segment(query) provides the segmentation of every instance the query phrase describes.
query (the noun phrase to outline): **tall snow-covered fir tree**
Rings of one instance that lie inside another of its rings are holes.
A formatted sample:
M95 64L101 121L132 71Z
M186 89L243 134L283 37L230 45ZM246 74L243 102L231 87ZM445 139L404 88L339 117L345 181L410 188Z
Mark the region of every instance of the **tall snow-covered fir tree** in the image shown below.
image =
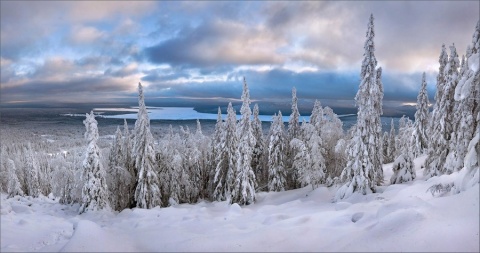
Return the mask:
M467 58L463 57L457 85L455 91L454 97L456 105L453 117L454 117L453 124L456 128L450 144L450 152L447 156L446 167L456 171L464 167L464 159L467 153L468 146L474 135L475 129L479 127L476 117L479 111L480 81L480 74L477 66L479 61L478 55L480 35L480 20L478 23L472 39L472 45L468 45L467 50Z
M429 102L427 90L426 76L424 71L422 78L422 83L421 88L417 97L416 112L415 114L414 131L415 146L413 152L415 157L427 151L428 145L429 140L427 134L428 130L429 116Z
M218 150L219 152L216 158L216 167L214 179L214 189L213 198L219 201L224 200L230 197L230 193L234 183L235 179L236 157L236 150L238 143L236 128L236 113L230 102L227 108L227 117L221 132L221 140L218 144Z
M125 166L125 155L122 149L122 133L118 127L112 144L108 161L108 174L107 179L108 186L110 193L111 207L115 210L120 211L126 208L130 208L130 198L131 200L130 190L132 186L132 176Z
M458 82L458 73L459 61L454 44L450 47L451 53L450 57L447 57L445 46L442 44L442 52L440 58L440 64L439 73L437 77L437 92L435 98L436 101L432 115L431 122L431 132L430 145L427 158L425 161L425 169L424 173L427 178L453 172L451 166L446 167L446 162L447 156L450 151L450 143L452 139L452 135L454 128L452 124L454 103L454 94L456 86Z
M129 130L128 124L126 119L124 119L123 134L122 150L124 167L129 172L130 176L130 181L126 182L130 187L128 197L129 195L129 207L135 207L135 192L137 176L137 172L135 169L135 162L133 158L132 149L133 149L131 139L132 139L132 135Z
M462 72L457 86L455 92L455 99L459 104L459 110L461 115L458 123L456 145L457 159L451 163L455 166L463 166L460 172L459 182L456 182L456 191L464 190L480 182L480 90L480 19L477 23L472 39L472 44L467 47L465 64L465 68ZM461 162L457 160L464 158Z
M299 138L300 127L299 120L300 114L298 110L298 99L296 94L297 92L295 86L292 89L292 102L291 109L292 111L290 115L288 124L287 133L287 137L286 142L287 140L286 148L287 146L286 153L285 166L289 173L287 173L287 184L288 188L297 188L298 175L297 171L293 167L293 162L295 155L294 147L290 147L289 143L295 138Z
M82 201L79 213L83 213L89 211L94 211L104 209L110 209L108 192L108 188L106 180L106 172L103 167L100 158L100 151L97 142L99 137L97 123L98 125L92 110L90 114L86 114L86 118L83 122L86 128L85 138L88 142L85 158L83 162L83 171L82 178L84 183L82 190Z
M213 187L212 196L213 200L225 200L226 198L225 191L226 193L226 177L228 169L228 157L226 156L225 143L225 133L224 128L225 124L222 119L221 110L219 106L218 110L217 119L213 136L212 145L212 153L213 165L212 163L213 172L212 189Z
M284 191L286 187L286 169L285 165L286 143L286 136L283 123L281 111L279 111L278 115L274 115L272 124L270 129L269 136L268 159L268 191Z
M237 161L236 166L235 180L231 192L230 203L237 203L241 205L246 205L254 203L255 199L255 189L257 185L255 175L252 166L251 167L256 140L252 130L251 121L250 97L247 83L244 77L243 91L242 96L241 118L238 124L237 130L238 144L236 151L236 157Z
M135 160L135 168L138 176L136 184L135 197L136 206L140 208L145 208L149 209L161 205L161 193L159 187L159 180L154 167L156 163L153 137L150 131L150 122L144 99L143 88L140 82L138 85L139 97L139 108L136 122L135 123L135 136L133 152L133 156Z
M376 186L380 184L383 180L381 145L381 126L380 117L382 110L383 89L380 82L377 78L378 71L376 69L377 62L374 54L375 48L373 39L375 35L374 30L373 16L371 14L366 35L364 59L362 64L361 73L361 82L357 94L355 98L358 109L357 118L353 137L349 145L347 152L349 158L346 166L342 173L341 179L345 184L337 191L336 200L346 198L356 192L366 194L372 192L376 192Z
M25 161L26 183L28 194L27 192L27 196L38 197L40 193L39 176L39 167L37 159L32 147L31 143L29 142L25 151L25 156L26 154Z
M259 117L259 110L258 103L254 105L253 113L252 130L256 140L255 147L253 152L252 165L257 181L257 185L261 187L266 183L267 173L264 160L265 160L265 142L263 134L262 123Z
M321 125L324 113L323 114L323 109L319 100L315 100L313 109L311 114L309 123L313 125L317 130L317 131L320 135L321 127L322 127Z

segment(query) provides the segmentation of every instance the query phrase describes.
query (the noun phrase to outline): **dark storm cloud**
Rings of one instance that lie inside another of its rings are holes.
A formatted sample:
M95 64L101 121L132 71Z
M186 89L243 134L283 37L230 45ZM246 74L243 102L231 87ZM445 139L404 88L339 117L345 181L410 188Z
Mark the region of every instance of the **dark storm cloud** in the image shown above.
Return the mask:
M149 61L159 64L166 63L173 65L173 66L182 65L189 67L218 67L224 65L241 65L276 64L283 61L283 57L275 53L275 49L279 44L283 44L282 40L263 28L249 27L241 23L228 21L214 21L200 24L198 27L186 27L181 30L177 36L151 47L145 49L144 53Z

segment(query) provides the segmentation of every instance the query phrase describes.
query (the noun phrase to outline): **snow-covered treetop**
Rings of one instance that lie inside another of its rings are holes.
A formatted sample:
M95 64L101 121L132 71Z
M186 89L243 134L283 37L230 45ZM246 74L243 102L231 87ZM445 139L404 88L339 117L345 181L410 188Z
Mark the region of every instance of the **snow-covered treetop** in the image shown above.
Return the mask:
M473 46L471 50L472 50L472 54L475 54L480 52L480 19L477 23L474 34L473 35L472 40L472 44Z
M243 92L241 98L243 103L242 104L241 111L242 119L245 118L246 120L250 120L251 112L250 106L251 102L249 94L249 91L247 83L245 78L244 76Z
M98 124L93 113L93 111L92 110L90 114L86 113L86 118L83 122L86 128L85 137L88 142L90 142L98 140L99 136L98 132L98 128L97 126Z
M441 54L439 58L440 67L439 68L439 73L443 73L444 71L444 69L448 62L448 53L447 55L445 44L442 44L442 49Z
M258 104L255 104L254 107L253 112L254 118L258 118L259 114L259 109Z
M218 107L218 111L217 120L216 122L218 123L222 122L222 116L220 107Z
M372 73L372 71L374 71L377 64L377 61L374 54L375 49L374 42L375 33L374 32L374 22L373 24L374 18L372 13L369 20L367 31L366 34L367 39L366 39L364 47L365 51L364 55L365 57L362 63L361 73L361 77L362 79L368 74Z

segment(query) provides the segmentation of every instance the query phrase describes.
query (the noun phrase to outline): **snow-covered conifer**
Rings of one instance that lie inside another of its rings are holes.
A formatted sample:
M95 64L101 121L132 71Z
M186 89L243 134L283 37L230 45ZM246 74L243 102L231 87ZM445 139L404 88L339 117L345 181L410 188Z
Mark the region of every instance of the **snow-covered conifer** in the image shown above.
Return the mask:
M231 193L231 197L230 202L242 205L246 204L246 205L254 203L255 199L255 189L257 185L255 175L251 163L252 165L253 152L255 147L256 141L252 128L251 121L250 97L247 83L244 77L243 91L242 96L241 118L238 124L237 130L238 142L236 153L237 159L235 181Z
M214 180L214 184L215 188L214 193L214 199L219 200L226 200L229 196L235 180L236 156L235 156L238 143L236 128L236 113L230 102L227 108L227 116L222 133L220 148L220 152L217 157L217 165Z
M479 62L479 53L475 45L479 43L480 37L479 32L480 20L473 35L472 46L469 45L467 51L467 58L463 58L457 86L456 87L454 96L456 108L454 108L453 121L453 125L456 126L450 145L450 151L448 155L445 167L455 171L459 170L464 167L464 160L467 153L468 146L474 135L475 129L479 127L476 117L480 110L480 72L478 68Z
M286 174L285 161L286 143L286 139L283 121L281 111L279 111L278 115L274 115L272 124L270 130L269 137L268 160L268 191L284 191L286 186Z
M39 176L39 168L37 159L30 142L29 142L25 151L25 155L26 155L25 159L26 165L25 167L26 171L26 182L28 194L27 195L34 197L38 197L40 193Z
M323 114L323 109L319 100L315 100L314 105L310 118L309 123L311 124L317 129L318 133L320 133L322 120L323 118L324 112Z
M17 195L22 195L24 194L19 181L18 177L16 173L16 167L14 161L10 159L7 159L7 165L6 163L8 176L7 175L8 182L7 189L7 193L9 197L13 197Z
M156 163L153 137L150 131L150 122L144 99L143 88L140 82L138 86L139 94L139 107L137 119L135 123L135 136L133 152L133 156L135 160L135 168L138 174L136 185L135 196L136 206L140 208L145 208L149 209L161 205L161 193L159 187L159 180L154 167Z
M110 192L111 206L114 210L120 211L126 208L130 208L130 202L131 196L130 190L132 187L132 176L125 166L125 155L122 148L122 133L119 127L117 127L114 140L112 144L108 161L108 188Z
M439 73L437 77L437 92L435 98L436 102L432 114L432 118L430 122L431 133L430 142L427 159L425 161L425 169L424 173L427 178L430 177L453 172L451 167L446 165L446 160L447 156L450 151L450 143L452 139L452 134L454 129L452 124L454 103L454 94L456 86L458 82L458 72L459 62L457 53L454 45L450 47L451 53L449 58L447 59L446 49L444 45L442 45L442 53L440 57L440 64Z
M79 213L104 209L110 209L108 194L108 188L106 180L106 173L100 159L100 150L97 143L99 137L97 123L98 125L92 110L90 114L86 114L86 118L83 122L86 128L85 138L88 142L88 144L83 163L83 171L82 178L84 182L82 190L82 202Z
M310 161L310 166L306 168L299 173L301 181L303 184L303 186L307 184L311 184L314 189L320 184L325 182L326 178L326 164L324 156L323 142L315 127L311 124L308 123L304 125L302 123L302 130L304 138L304 142L306 146L309 153Z
M131 142L133 136L129 130L128 124L126 119L124 119L123 134L122 150L124 167L130 174L130 181L126 183L130 185L129 195L128 193L129 199L129 207L135 206L135 192L137 176L137 172L135 168L135 162L132 151L133 147Z
M429 118L429 108L428 110L429 102L427 90L427 86L425 72L424 72L422 76L422 83L421 88L417 97L417 101L416 108L414 128L415 129L414 134L415 143L414 154L415 157L427 151L428 145L428 135L427 137Z
M319 136L321 140L322 144L322 155L325 159L326 173L326 177L330 178L330 180L341 175L343 168L336 167L338 158L335 152L335 147L338 141L344 137L343 124L342 122L329 106L322 108L324 116L321 124Z
M391 178L391 184L397 184L405 182L410 181L416 178L416 173L414 169L414 165L413 161L414 157L413 150L415 147L412 145L414 136L412 134L415 129L411 121L403 116L400 120L399 132L397 144L398 144L397 152L397 156L393 163L393 167L392 168L394 173Z
M361 73L361 83L359 89L355 98L358 109L357 123L355 127L353 138L348 148L347 153L349 157L347 165L343 171L341 177L345 183L337 192L336 199L342 199L350 196L355 192L359 192L365 194L376 191L376 186L380 184L383 180L383 174L381 156L381 126L380 119L383 94L381 86L381 82L376 78L379 73L376 69L377 62L374 53L375 49L374 44L374 32L373 15L371 15L368 25L366 36L364 59L362 64Z
M294 152L295 152L293 147L290 147L289 143L295 138L299 138L300 127L299 120L300 115L298 109L298 99L296 93L296 89L294 86L292 89L292 103L291 108L292 112L289 118L287 133L286 153L285 166L290 173L287 173L287 184L289 188L296 188L297 174L293 168L293 161L295 156Z
M266 183L266 171L264 162L265 142L263 134L262 123L259 117L259 110L258 103L254 105L253 113L252 130L256 140L255 147L253 152L252 165L258 185Z

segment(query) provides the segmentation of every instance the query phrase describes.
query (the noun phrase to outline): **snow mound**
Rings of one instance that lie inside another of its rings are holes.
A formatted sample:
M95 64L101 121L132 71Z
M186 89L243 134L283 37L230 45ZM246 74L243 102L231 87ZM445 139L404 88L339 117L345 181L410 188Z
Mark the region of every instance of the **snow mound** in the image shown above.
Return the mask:
M97 252L101 251L116 252L131 252L138 251L128 239L120 235L110 233L102 228L97 224L88 220L80 220L75 227L75 231L69 242L60 250L63 252Z

